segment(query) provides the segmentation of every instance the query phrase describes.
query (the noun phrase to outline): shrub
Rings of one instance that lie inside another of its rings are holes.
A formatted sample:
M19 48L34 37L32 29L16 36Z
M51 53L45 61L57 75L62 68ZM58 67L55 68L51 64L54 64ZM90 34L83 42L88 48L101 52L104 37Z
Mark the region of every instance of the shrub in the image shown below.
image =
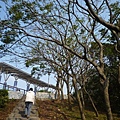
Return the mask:
M7 102L8 102L8 91L6 90L0 90L0 108L1 108L5 107Z

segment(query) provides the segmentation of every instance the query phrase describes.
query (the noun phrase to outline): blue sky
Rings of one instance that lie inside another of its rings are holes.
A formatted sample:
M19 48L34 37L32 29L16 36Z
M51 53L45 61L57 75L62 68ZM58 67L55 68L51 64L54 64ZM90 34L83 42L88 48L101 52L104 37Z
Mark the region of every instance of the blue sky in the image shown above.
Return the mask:
M9 64L17 68L18 68L23 71L28 73L29 74L31 73L31 69L33 68L29 68L25 67L24 63L20 63L17 61L18 57L16 60L16 62L11 62L9 61L14 61L15 60L15 56L6 56L2 58L0 58L0 62L4 62ZM3 2L1 0L0 2L0 6L1 4L2 8L0 8L0 19L5 19L6 18L5 13L5 6ZM26 88L26 84L23 80L21 83L21 79L18 83L18 87ZM50 84L51 84L55 85L56 83L54 77L52 76L54 75L50 76ZM42 75L41 80L44 80L44 82L48 82L48 75L44 76L43 77ZM14 79L12 76L9 81L8 79L8 84L13 85L14 83ZM3 76L2 78L2 83L3 81Z

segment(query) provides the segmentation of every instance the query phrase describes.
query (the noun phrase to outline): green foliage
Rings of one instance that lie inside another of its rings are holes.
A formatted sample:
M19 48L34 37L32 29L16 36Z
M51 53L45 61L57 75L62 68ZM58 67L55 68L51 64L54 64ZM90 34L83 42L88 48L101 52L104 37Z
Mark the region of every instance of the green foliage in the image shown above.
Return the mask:
M114 13L114 17L118 16L120 13L120 1L119 3L118 1L110 5L111 8L113 13Z
M90 71L93 71L95 75L94 74L88 82L86 86L86 88L92 98L94 102L94 103L99 111L105 112L105 105L103 93L103 89L99 81L99 76L98 76L96 71L92 70ZM87 94L85 97L86 107L91 106L92 108L91 104L90 99L89 101Z
M49 4L48 4L43 8L50 12L52 10L53 4L51 3Z
M8 102L8 91L6 90L0 90L0 108L1 108L5 107L7 102Z
M72 28L76 30L78 27L77 25L73 25Z
M39 58L31 58L33 59L26 60L25 64L26 66L27 67L28 67L34 63L38 62L39 60Z
M4 50L5 46L6 45L0 45L0 50Z
M51 91L45 90L41 90L38 92L44 92L51 93Z
M8 96L8 91L6 90L0 90L0 97L1 97L4 96L2 97Z
M118 74L117 74L118 72L116 68L116 64L112 63L109 66L105 65L105 72L107 73L107 77L108 77L110 82L109 89L109 94L110 98L111 108L114 114L115 113L119 113L120 111L120 101L119 103L120 99L120 92L119 87L120 89L120 84L118 82L117 77L118 79ZM90 79L86 85L86 88L89 93L91 96L96 106L99 111L105 112L105 104L103 95L102 91L103 93L103 88L99 82L99 78L100 79L97 73L94 69L90 69L89 71L91 75L94 74L94 75L90 77ZM88 106L92 107L91 104L90 100L89 100L87 95L85 95L85 101L87 108Z
M103 46L104 50L105 64L105 73L109 79L110 80L109 91L111 107L113 112L118 113L119 111L120 105L119 100L120 102L120 94L119 90L120 86L117 79L118 79L118 73L117 69L118 59L117 60L118 53L116 52L113 44L104 43ZM98 110L105 111L105 107L104 100L102 93L103 89L99 82L99 78L100 79L97 72L93 69L90 69L89 71L90 79L87 84L86 86L87 90L91 96ZM97 50L97 44L93 42L92 44L91 42L92 48L91 46L92 50ZM86 103L90 105L91 104L89 100L86 98L89 96L85 96L86 100Z
M114 67L114 69L118 69L116 67L118 63L118 58L116 58L120 55L116 52L115 47L113 44L109 44L105 43L103 44L104 46L104 57L108 58L107 59L107 62L104 63L111 68L111 71ZM109 68L108 67L108 69L109 69ZM110 71L109 72L110 74Z
M104 34L106 30L107 29L101 29L98 31L102 34L100 35L104 35Z
M117 68L116 70L114 66L112 66L109 70L108 68L109 72L111 70L109 77L110 79L109 91L111 104L112 111L119 114L120 112L120 101L119 103L120 99L120 88L119 90L120 86L120 85L118 81L118 73Z
M5 29L4 26L7 25L7 26L12 26L13 27L11 24L11 22L9 20L3 20L1 21L1 26L0 26L1 34L0 34L0 39L1 39L1 41L3 44L7 45L13 42L13 41L15 41L15 38L18 37L18 33L17 33L18 31L15 30L15 29L12 28L12 29ZM14 26L15 27L15 26Z
M2 41L2 42L6 44L8 44L12 42L13 41L15 41L15 39L10 37L11 36L6 36L0 40Z

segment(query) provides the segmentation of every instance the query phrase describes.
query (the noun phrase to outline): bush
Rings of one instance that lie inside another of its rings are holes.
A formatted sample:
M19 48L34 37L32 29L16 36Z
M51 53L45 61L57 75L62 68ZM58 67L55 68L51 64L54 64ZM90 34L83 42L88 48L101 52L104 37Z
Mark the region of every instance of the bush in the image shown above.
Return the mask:
M45 90L41 90L38 92L44 92L51 93L51 91Z
M8 91L6 90L0 90L0 108L1 108L5 107L7 102L8 102Z

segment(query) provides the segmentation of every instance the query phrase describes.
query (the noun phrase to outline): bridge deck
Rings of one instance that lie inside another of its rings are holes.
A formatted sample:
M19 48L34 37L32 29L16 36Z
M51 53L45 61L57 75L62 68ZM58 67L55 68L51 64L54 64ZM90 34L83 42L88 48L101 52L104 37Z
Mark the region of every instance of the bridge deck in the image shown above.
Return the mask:
M48 84L42 81L32 77L31 75L23 71L8 64L3 62L0 62L0 67L1 73L6 72L7 74L11 74L12 75L13 74L19 78L20 78L32 84L39 85L37 86L44 87L48 87L49 85L49 88L57 89L54 85L50 84Z

